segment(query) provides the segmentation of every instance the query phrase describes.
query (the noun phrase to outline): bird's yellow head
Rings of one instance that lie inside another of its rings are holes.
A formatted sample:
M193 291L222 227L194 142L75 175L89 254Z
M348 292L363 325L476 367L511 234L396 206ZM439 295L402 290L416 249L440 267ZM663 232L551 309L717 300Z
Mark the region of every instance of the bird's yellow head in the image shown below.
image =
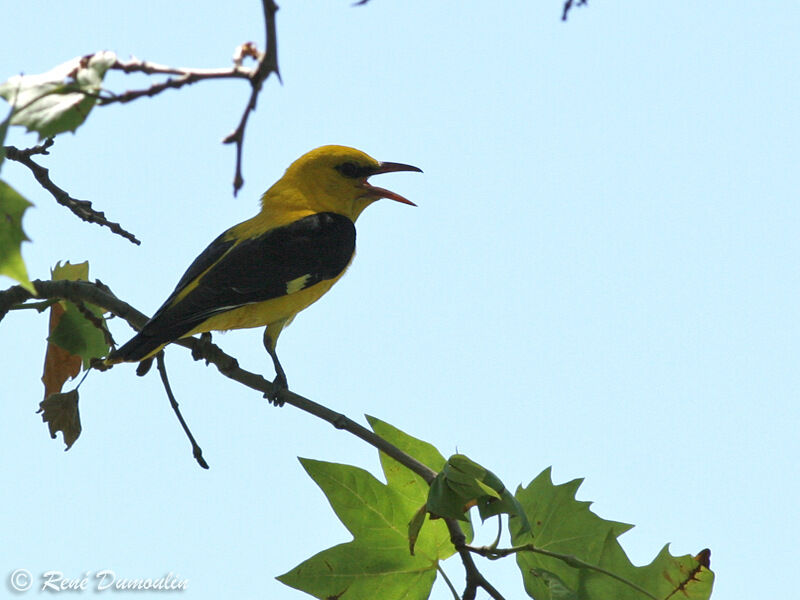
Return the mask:
M366 206L381 198L386 198L414 206L412 202L396 193L370 184L367 180L370 176L384 173L402 171L411 171L422 172L419 168L401 163L379 162L365 153L353 148L334 145L328 145L313 150L300 157L288 168L284 176L273 188L288 186L300 192L309 204L309 208L315 211L328 211L346 215L354 221ZM264 197L270 195L271 189Z

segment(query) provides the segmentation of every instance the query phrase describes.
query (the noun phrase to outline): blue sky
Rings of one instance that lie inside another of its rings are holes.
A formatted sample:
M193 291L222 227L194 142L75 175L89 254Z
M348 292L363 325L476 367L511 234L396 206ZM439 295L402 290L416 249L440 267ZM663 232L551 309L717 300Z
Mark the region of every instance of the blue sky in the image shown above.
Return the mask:
M156 310L196 254L225 228L255 214L259 195L303 152L328 142L355 146L382 160L412 163L426 173L384 175L379 184L402 193L420 207L379 202L358 219L358 256L343 281L283 332L278 349L293 390L355 418L369 413L434 444L446 455L459 450L491 469L512 489L551 465L556 483L585 476L579 495L602 517L636 524L621 541L636 564L648 563L668 541L675 555L711 548L718 598L783 597L800 535L797 516L800 254L798 66L800 9L797 4L591 3L560 22L560 2L442 3L375 1L355 9L347 2L281 3L277 24L283 85L269 79L247 130L243 190L232 199L233 149L218 142L237 124L249 90L243 82L207 82L122 106L98 107L77 134L60 136L44 163L56 182L141 237L141 248L72 216L41 190L23 166L5 162L2 177L35 204L23 223L32 242L22 248L32 278L46 278L57 260L90 261L91 274L146 314ZM378 474L377 455L369 446L288 406L280 411L174 348L167 353L172 385L212 470L198 469L155 375L136 379L130 366L91 376L81 388L82 436L69 452L48 437L37 410L47 319L23 310L0 324L4 407L1 572L62 570L69 577L110 568L124 577L157 577L172 571L190 582L185 598L304 597L272 579L318 551L349 538L296 456L356 464ZM175 66L225 67L238 43L263 39L259 2L201 3L78 2L7 5L0 77L41 72L75 56L105 49ZM273 376L256 330L216 337L247 368ZM522 593L515 564L498 560L483 571L510 598ZM111 73L105 83L116 91L146 86L147 79ZM7 143L29 147L36 138L13 130ZM461 565L447 562L445 569L462 586ZM126 325L114 323L118 342L130 336ZM432 598L450 597L438 582ZM767 554L771 569L757 574ZM491 541L493 524L478 539Z

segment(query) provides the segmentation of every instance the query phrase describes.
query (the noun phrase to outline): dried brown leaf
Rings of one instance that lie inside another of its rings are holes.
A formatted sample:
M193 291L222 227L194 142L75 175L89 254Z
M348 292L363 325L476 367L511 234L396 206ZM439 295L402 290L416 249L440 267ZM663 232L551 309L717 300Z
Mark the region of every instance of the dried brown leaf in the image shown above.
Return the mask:
M45 389L44 397L46 398L61 391L66 381L75 377L79 374L82 363L82 358L52 343L48 343L46 353L42 378ZM62 303L54 303L50 308L49 332L52 333L57 327L65 311Z
M62 432L64 442L66 446L65 451L70 449L79 436L82 430L79 416L78 405L79 396L77 389L66 393L56 393L49 396L39 404L40 408L37 414L42 413L43 422L47 422L51 438L55 439L58 431Z

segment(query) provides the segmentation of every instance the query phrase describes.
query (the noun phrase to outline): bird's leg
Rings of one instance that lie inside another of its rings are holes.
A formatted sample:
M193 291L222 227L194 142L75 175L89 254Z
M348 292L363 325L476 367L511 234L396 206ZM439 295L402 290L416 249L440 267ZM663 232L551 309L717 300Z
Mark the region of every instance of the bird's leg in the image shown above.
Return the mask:
M272 383L276 389L270 393L265 393L263 396L276 406L283 406L284 402L279 398L281 390L288 390L288 384L286 376L278 358L275 348L277 340L273 339L269 332L269 326L265 330L263 340L264 346L273 361L276 376Z

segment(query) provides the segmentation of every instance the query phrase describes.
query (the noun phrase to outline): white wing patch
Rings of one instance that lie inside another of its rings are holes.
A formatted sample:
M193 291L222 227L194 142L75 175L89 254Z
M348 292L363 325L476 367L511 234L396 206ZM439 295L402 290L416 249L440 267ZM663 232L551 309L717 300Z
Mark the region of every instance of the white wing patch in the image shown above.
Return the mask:
M306 274L290 281L286 283L286 294L289 295L302 290L306 288L306 284L311 277L311 274Z

